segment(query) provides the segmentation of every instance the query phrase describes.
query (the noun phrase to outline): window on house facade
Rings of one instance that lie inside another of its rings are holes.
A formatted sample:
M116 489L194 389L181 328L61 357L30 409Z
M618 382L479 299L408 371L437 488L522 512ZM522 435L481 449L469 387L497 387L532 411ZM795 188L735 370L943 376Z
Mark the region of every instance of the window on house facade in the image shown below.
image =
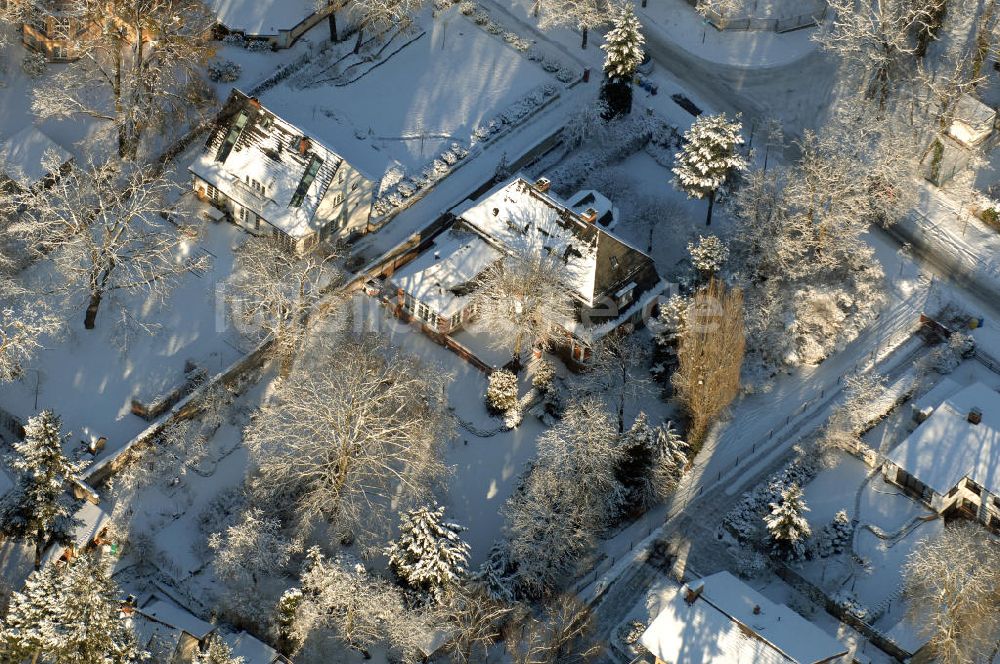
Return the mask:
M334 197L333 202L332 200L333 205L340 205L343 201L343 194L341 193L337 193Z
M633 300L633 296L635 288L634 284L633 284L623 289L616 294L616 302L619 308L627 307Z
M461 325L462 319L462 313L461 311L451 316L450 321L450 329L457 329Z
M207 184L207 190L208 198L213 201L219 201L219 191L215 186L211 184Z
M68 50L66 46L58 44L54 44L52 48L52 57L57 60L64 60L68 59Z
M265 194L265 188L263 184L259 181L250 177L248 174L245 178L247 183L250 187L252 191L262 196Z
M70 39L71 19L66 17L52 17L52 31L50 36L60 39Z
M971 480L966 479L966 489L970 492L978 496L982 495L981 494L981 489L976 483Z
M404 309L411 313L414 313L415 302L411 295L404 293L403 298L403 305Z
M344 169L342 168L339 173L338 178L338 182L343 183L344 182L346 177L346 173Z

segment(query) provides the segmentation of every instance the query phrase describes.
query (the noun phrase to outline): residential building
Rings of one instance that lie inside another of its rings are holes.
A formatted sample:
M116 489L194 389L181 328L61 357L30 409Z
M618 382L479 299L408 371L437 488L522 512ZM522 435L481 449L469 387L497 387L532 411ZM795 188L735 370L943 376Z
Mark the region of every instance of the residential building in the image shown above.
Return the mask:
M72 155L35 127L30 125L6 139L0 146L0 187L8 187L12 185L17 188L27 190L43 186L46 182L62 173L72 162ZM50 164L45 163L48 158L55 167L55 173L51 172Z
M234 658L242 657L244 664L290 664L290 660L271 647L245 632L245 630L238 633L221 634L222 639L229 647Z
M208 637L216 631L215 625L202 620L165 596L157 593L148 593L138 598L130 597L123 603L122 612L129 620L141 647L152 654L152 661L167 664L184 664L192 662L197 653L207 644Z
M979 521L996 531L1000 531L1000 393L981 381L962 388L948 380L955 390L936 407L919 411L918 416L922 421L906 439L890 452L883 466L883 474L887 480L901 487L939 514L961 516Z
M433 245L412 262L390 276L397 305L432 330L445 335L455 331L475 316L469 295L477 278L490 264L506 256L544 252L560 261L566 286L577 307L577 319L566 326L565 344L559 349L572 364L588 361L591 342L626 322L637 323L663 287L651 257L603 228L601 224L613 225L618 216L610 202L596 191L581 192L564 201L553 193L546 178L533 183L519 175L456 211L457 219L452 230L434 241Z
M14 2L23 2L27 7L27 15L22 27L23 43L28 49L43 54L49 62L65 62L77 59L80 55L80 45L90 32L96 29L90 13L91 0L10 0Z
M221 34L239 34L250 40L267 41L274 49L290 48L302 35L327 17L336 5L331 3L324 7L317 9L317 3L311 0L304 2L292 0L276 0L268 2L260 0L206 0L206 5L216 16Z
M278 236L289 248L301 253L309 250L326 238L343 238L367 229L374 191L374 182L332 150L265 108L258 101L237 90L233 90L216 126L210 134L205 150L190 166L194 188L200 197L227 211L235 222L253 234Z
M656 664L818 664L830 662L847 662L847 649L837 640L783 604L774 603L729 573L723 571L689 583L666 598L660 612L641 636L640 643L655 659Z

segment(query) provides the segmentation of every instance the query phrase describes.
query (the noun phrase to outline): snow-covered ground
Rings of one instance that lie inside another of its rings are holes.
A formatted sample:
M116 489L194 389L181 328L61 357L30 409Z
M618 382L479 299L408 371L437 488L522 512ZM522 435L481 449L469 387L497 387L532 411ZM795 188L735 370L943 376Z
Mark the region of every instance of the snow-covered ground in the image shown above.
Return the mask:
M419 18L416 32L394 37L370 74L348 83L370 66L349 73L331 65L333 60L350 51L353 42L340 43L293 78L262 95L262 103L286 119L314 135L377 181L394 165L415 172L455 141L468 146L473 129L542 83L555 83L552 77L500 39L482 31L454 7L433 20L427 13Z
M229 327L218 286L228 277L232 266L232 249L245 239L245 234L234 226L203 221L195 217L182 220L198 228L198 237L186 242L183 251L190 255L209 255L212 265L203 273L186 272L162 300L142 292L109 294L102 304L95 330L83 330L83 305L77 302L67 310L68 328L64 338L43 340L44 348L21 379L0 388L0 406L24 420L43 409L50 408L62 416L64 431L73 433L67 444L74 451L81 441L107 437L107 445L100 458L114 452L149 424L129 411L133 396L147 401L184 383L186 361L190 360L210 373L218 372L246 352L237 330ZM44 262L30 269L44 270L50 267Z
M230 29L256 35L277 35L280 30L290 30L316 10L316 2L312 0L281 0L277 2L263 2L259 0L209 0L205 3L215 15L220 23Z

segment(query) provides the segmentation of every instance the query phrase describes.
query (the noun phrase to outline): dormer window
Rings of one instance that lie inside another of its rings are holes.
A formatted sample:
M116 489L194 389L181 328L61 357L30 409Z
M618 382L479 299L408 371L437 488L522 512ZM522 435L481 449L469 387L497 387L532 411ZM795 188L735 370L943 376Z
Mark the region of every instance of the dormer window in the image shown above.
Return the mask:
M246 182L250 187L253 192L263 196L265 195L265 186L259 181L250 177L248 174L246 177Z
M216 161L223 162L227 159L239 137L248 120L248 115L245 110L241 110L234 121L216 155Z
M312 156L304 174L290 202L290 207L301 207L305 196L312 184L323 162L322 160L314 155Z

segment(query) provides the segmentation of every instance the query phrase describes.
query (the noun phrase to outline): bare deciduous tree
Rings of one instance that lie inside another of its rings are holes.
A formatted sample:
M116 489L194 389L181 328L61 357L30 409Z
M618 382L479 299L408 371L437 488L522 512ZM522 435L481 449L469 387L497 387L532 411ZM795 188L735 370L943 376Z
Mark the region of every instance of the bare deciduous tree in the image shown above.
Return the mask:
M574 386L576 390L598 395L612 407L617 416L617 427L619 435L625 430L625 404L627 400L640 394L649 386L649 379L636 371L645 367L650 357L649 347L632 334L632 325L623 325L603 337L592 345L591 363Z
M534 344L544 348L550 346L565 335L564 326L574 317L574 306L563 280L564 271L555 259L539 252L533 254L508 256L490 266L480 276L472 296L472 305L477 312L476 325L493 332L493 340L499 347L511 350L514 367L521 367L524 346Z
M904 566L904 588L912 621L921 627L922 634L929 639L928 646L936 661L945 664L966 664L979 661L979 655L992 651L1000 624L1000 599L996 590L1000 582L1000 551L978 524L959 521L949 526L941 533L915 549Z
M452 631L451 640L448 647L451 654L451 660L456 664L468 664L476 659L476 652L481 652L483 659L487 658L490 647L500 639L502 626L511 614L511 607L494 599L477 587L467 585L459 587L450 597L448 603L437 611Z
M429 488L448 474L441 460L441 447L453 431L444 391L448 376L390 348L371 334L357 340L348 333L332 334L325 331L312 340L309 351L258 412L245 432L245 441L266 485L295 487L297 511L304 527L325 519L342 537L387 535L396 511L426 500Z
M315 662L335 661L324 652L323 640L330 635L366 654L373 645L382 644L400 653L406 662L417 661L420 644L434 628L433 616L407 607L401 589L371 574L358 562L347 557L328 560L314 547L309 551L301 579L302 598L297 605L292 629L295 641L303 644L302 657L296 657L296 661Z
M828 16L832 17L829 29L817 32L815 37L825 49L836 53L845 61L851 74L860 78L867 97L877 100L879 111L885 111L890 95L902 81L912 73L910 64L918 48L912 36L933 23L933 9L928 3L912 2L908 0L830 0Z
M610 23L612 16L607 0L547 0L541 7L541 14L539 25L542 29L561 27L580 30L582 37L581 48L586 49L588 41L589 31Z
M51 259L55 264L60 282L51 286L72 297L81 293L86 300L85 329L93 329L103 298L111 291L145 291L160 295L182 273L207 266L208 257L186 258L181 247L191 239L159 216L166 213L164 200L176 186L164 176L149 176L140 169L124 165L124 173L114 163L103 166L79 164L48 187L24 191L17 197L24 211L11 228L38 257ZM53 164L50 173L58 169Z
M528 615L519 631L508 638L507 647L515 664L583 664L596 660L603 652L603 647L594 636L595 627L591 610L572 594L561 594L546 606L540 620Z
M389 32L394 29L402 31L408 30L413 24L413 17L425 5L425 0L356 0L350 4L359 30L353 53L358 53L362 45L364 35L369 32L373 32L376 38L381 39Z
M88 117L109 122L117 133L119 158L134 159L144 132L153 126L169 126L208 100L209 91L202 81L199 70L213 51L207 39L216 20L200 0L112 0L108 2L86 2L86 17L96 28L86 33L76 45L82 57L49 76L34 92L33 106L35 113L44 118Z
M740 388L740 373L745 349L743 295L739 289L729 289L720 281L713 279L693 296L678 353L679 367L671 379L690 420L686 438L692 449L691 457L696 454L710 427L738 393Z
M541 596L557 588L572 576L580 558L590 550L596 537L616 514L625 492L614 474L621 457L616 430L601 402L594 400L570 403L562 420L538 439L538 459L505 507L510 538L510 551L517 564L518 583L531 595Z
M0 384L14 380L20 376L38 351L42 349L43 340L47 337L58 334L63 328L63 321L55 312L45 297L40 297L40 294L22 286L20 282L0 273L0 348Z
M232 315L245 333L262 337L273 337L276 355L281 360L281 375L287 376L306 336L308 316L325 291L340 281L341 273L333 264L334 257L325 257L313 252L300 256L282 246L278 238L249 238L237 251L233 273L228 282L226 292Z

